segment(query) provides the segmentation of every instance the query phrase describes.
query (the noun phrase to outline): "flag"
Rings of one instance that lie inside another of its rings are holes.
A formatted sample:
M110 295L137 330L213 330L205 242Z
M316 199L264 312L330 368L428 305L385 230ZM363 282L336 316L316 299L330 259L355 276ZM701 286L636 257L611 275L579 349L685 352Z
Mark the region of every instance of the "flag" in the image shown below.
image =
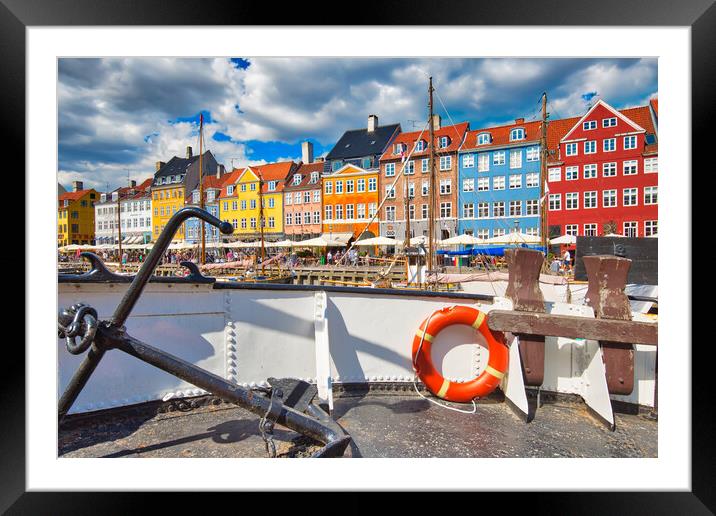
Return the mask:
M545 186L544 191L545 191L544 195L540 200L540 205L542 205L547 197L549 193L549 189L547 181L545 181Z
M405 154L405 150L401 150L401 155L400 153L401 159L401 163L405 161L406 157Z

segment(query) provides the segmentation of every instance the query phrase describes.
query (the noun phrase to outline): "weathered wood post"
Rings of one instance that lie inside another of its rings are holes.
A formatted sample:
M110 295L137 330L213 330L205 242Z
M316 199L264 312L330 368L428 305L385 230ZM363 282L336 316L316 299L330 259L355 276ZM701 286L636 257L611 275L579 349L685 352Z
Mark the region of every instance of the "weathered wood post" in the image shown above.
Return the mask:
M526 248L515 248L504 251L509 273L508 284L505 295L513 301L513 310L518 311L541 313L545 312L544 298L539 287L539 277L544 259L543 254L539 251ZM523 367L525 385L534 386L541 386L544 379L545 337L526 333L515 334L519 337L520 344L519 349Z
M583 256L583 259L588 279L588 288L585 300L594 310L595 317L599 319L631 320L631 307L625 289L628 274L631 264L631 259L609 255ZM607 341L600 341L604 361L609 393L627 395L633 391L634 383L634 345Z

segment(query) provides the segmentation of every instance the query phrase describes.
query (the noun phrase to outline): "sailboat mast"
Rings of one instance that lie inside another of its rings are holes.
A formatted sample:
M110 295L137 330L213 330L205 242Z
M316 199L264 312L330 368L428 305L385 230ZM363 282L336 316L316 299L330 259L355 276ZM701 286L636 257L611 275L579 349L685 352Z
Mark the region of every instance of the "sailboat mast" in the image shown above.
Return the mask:
M200 208L204 210L203 179L203 112L200 116L199 150L199 192ZM203 221L199 221L201 228L201 243L200 264L205 264L205 224Z
M435 261L434 257L435 251L435 211L436 197L435 193L436 183L435 170L434 135L433 112L433 95L432 76L429 79L429 116L428 120L429 128L429 162L430 170L429 193L429 214L428 218L429 226L429 244L427 266L430 272L435 271Z
M259 222L261 242L261 271L263 275L264 273L265 248L264 233L264 212L263 189L263 180L260 172L257 173L259 180Z
M542 98L542 113L541 136L540 142L541 146L540 179L540 199L542 200L540 208L540 227L541 243L546 253L547 245L547 224L546 215L547 199L544 198L546 192L547 162L548 157L547 140L547 95L544 91Z

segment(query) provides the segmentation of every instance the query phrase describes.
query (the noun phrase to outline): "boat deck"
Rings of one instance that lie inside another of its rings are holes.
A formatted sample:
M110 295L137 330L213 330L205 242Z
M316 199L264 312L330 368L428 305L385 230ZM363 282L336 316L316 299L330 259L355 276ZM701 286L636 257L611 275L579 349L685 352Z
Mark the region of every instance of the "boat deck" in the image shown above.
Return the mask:
M571 457L646 458L657 457L657 422L642 414L615 413L617 429L612 432L591 415L580 400L545 395L533 421L526 424L515 415L507 404L495 399L488 399L478 403L476 414L464 414L436 406L407 389L398 391L372 391L339 394L335 399L333 417L354 439L345 457L470 457ZM70 418L59 430L59 457L253 457L266 458L266 450L258 429L258 417L242 408L207 397L149 404ZM318 448L314 443L277 425L274 438L279 457L305 456Z

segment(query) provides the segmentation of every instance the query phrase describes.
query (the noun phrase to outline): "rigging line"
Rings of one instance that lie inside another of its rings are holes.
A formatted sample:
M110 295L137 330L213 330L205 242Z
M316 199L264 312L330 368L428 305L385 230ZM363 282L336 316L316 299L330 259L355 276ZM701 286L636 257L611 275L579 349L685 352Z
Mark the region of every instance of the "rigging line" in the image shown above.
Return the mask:
M417 147L417 142L421 140L422 135L428 127L429 121L421 131L413 145L412 149L402 163L400 170L396 175L388 191L393 191L397 182L404 174L404 170L406 166ZM387 191L385 196L378 206L375 213L360 233L359 236L363 234L370 226L379 214L381 209L388 198ZM354 241L346 252L342 255L337 264L343 261L346 257L349 251L353 249L357 240ZM378 174L380 174L380 167L378 170ZM380 195L380 190L377 191Z

